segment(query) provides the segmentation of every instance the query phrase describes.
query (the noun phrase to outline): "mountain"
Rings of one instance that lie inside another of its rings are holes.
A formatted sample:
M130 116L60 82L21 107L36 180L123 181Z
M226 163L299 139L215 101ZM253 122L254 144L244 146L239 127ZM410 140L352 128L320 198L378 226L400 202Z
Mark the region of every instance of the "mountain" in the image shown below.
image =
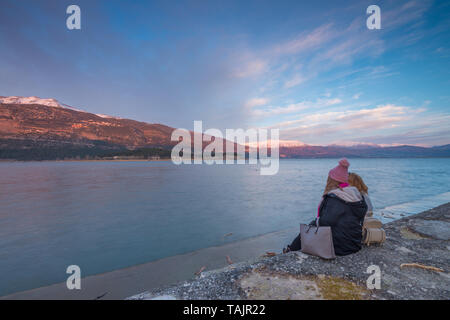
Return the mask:
M54 99L41 99L37 97L6 97L0 96L0 158L6 159L37 160L95 157L109 155L115 152L122 152L126 150L144 148L168 148L174 144L170 139L173 128L160 124L151 124L127 119L123 119L81 111L61 103Z
M61 103L54 99L43 99L36 97L18 97L14 96L6 97L0 96L0 159L39 160L102 157L114 155L168 155L167 150L177 143L170 140L173 128L160 124L151 124L128 119L124 119L82 111ZM383 147L372 144L363 144L316 146L308 145L298 141L288 140L280 140L280 158L318 158L341 157L362 157L366 158L387 157L450 157L450 145L427 148L414 146L401 146Z
M69 141L80 144L96 141L103 142L107 144L123 146L129 148L133 148L153 146L164 146L171 145L170 138L173 128L160 124L150 124L127 119L123 119L94 114L77 110L61 104L53 99L40 99L36 97L25 98L21 97L0 97L0 139L45 140Z
M450 157L450 145L441 146L428 148L426 147L410 146L406 145L400 146L384 147L369 145L365 146L359 145L354 147L338 146L315 146L293 147L280 147L280 158L319 158L342 157L373 158L414 158L437 157Z

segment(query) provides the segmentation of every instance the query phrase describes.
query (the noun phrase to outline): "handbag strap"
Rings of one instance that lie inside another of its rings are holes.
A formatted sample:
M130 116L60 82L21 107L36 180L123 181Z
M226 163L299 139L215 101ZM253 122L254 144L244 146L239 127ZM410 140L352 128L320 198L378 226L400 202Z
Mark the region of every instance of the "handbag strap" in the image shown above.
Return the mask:
M319 217L317 217L316 220L316 229L315 233L317 233L319 228Z
M319 217L317 217L316 220L316 229L315 233L317 233L319 228ZM308 226L308 227L306 231L306 233L308 233L312 226L311 224L309 225Z

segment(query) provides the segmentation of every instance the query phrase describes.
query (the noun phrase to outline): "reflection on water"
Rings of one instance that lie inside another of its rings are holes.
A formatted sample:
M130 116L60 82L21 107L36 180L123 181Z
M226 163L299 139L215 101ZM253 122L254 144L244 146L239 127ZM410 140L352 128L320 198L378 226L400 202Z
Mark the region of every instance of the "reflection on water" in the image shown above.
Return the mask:
M66 280L65 268L71 264L80 265L83 276L100 273L198 249L288 228L312 220L324 187L328 170L336 165L336 159L315 159L311 160L281 160L279 174L272 176L261 176L256 166L243 165L219 166L195 165L175 166L170 162L50 162L0 163L0 273L5 276L0 277L0 295ZM351 168L366 180L377 215L383 213L383 220L388 221L406 214L419 212L450 200L450 161L446 159L351 159Z

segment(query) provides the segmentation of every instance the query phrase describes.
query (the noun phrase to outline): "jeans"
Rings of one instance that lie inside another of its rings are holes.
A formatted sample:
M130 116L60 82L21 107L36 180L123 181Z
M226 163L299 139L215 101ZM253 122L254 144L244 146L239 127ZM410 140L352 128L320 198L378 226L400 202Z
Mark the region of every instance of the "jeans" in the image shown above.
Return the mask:
M292 251L297 251L301 250L301 237L300 232L298 235L292 242L289 246L289 249Z

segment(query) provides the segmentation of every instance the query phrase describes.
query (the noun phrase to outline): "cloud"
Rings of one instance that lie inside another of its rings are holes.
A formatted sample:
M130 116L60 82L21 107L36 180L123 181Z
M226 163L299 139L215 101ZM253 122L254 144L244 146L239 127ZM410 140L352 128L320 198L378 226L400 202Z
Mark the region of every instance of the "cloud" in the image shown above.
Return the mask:
M374 108L367 108L356 110L351 110L327 112L321 112L305 115L297 119L282 122L270 127L273 128L280 128L280 136L284 139L296 139L304 141L311 144L328 144L333 141L364 141L367 143L397 143L401 141L392 140L396 137L402 136L403 141L407 141L406 136L415 137L409 141L420 138L420 134L432 137L436 137L436 132L446 132L450 126L450 116L445 115L444 117L435 115L429 116L424 115L425 109L421 108L418 109L406 106L400 106L392 104L387 104L378 106ZM378 138L374 138L374 133L379 134ZM385 139L379 138L386 135ZM447 134L446 140L450 139ZM410 133L405 135L406 131Z
M313 56L309 65L313 69L317 72L323 72L334 68L338 66L350 64L354 62L355 60L367 57L377 57L385 51L384 41L377 36L367 37L367 34L359 30L354 32L342 31L338 40L332 43L328 44L326 49L322 50Z
M283 122L276 125L278 127L288 127L294 125L301 125L302 128L311 128L309 129L321 128L325 126L331 126L337 129L345 127L349 129L364 128L371 129L388 126L393 122L398 122L406 119L408 113L413 112L412 108L390 104L368 109L338 111L319 113L315 113L303 116L299 119Z
M269 101L269 99L265 98L252 98L245 103L245 107L252 108L257 106L261 106L266 105Z
M421 19L425 12L429 9L431 2L423 0L421 1L410 1L399 7L394 8L384 12L382 12L382 29L390 29L397 28L403 26L412 27L417 26L411 23L415 22L416 23L421 21Z
M242 65L237 69L235 69L232 75L234 77L240 78L244 78L256 76L261 74L265 72L268 68L267 62L261 59L257 59L253 60L249 60L242 62Z
M303 101L296 103L292 103L285 106L280 107L280 106L265 108L266 109L257 108L252 111L252 115L258 117L264 117L285 114L289 114L309 109L315 109L334 105L338 104L342 102L342 100L338 98L326 99L322 99L318 98L315 102L307 101Z
M342 103L342 100L338 98L334 98L332 99L318 99L318 105L321 106L331 106L337 104Z
M386 47L380 34L367 33L365 22L359 19L355 20L347 27L330 23L324 24L307 31L303 31L291 39L274 43L268 42L266 47L254 49L250 48L240 51L240 55L236 57L238 68L233 71L233 77L240 78L250 78L264 80L265 85L260 86L260 90L269 93L274 90L274 94L279 94L281 90L287 90L321 77L322 74L327 73L342 66L351 64L358 60L370 57L377 57L385 51ZM302 68L302 73L295 72L300 64ZM329 73L325 81L329 81ZM292 75L289 70L294 70Z
M398 46L390 39L386 42L388 32L399 28L418 29L414 24L414 19L420 19L430 6L428 1L421 2L411 1L404 4L395 5L387 8L382 7L382 24L383 32L367 32L364 16L355 18L347 25L338 22L340 21L323 24L309 30L302 31L289 39L276 42L267 42L266 46L255 48L247 47L237 56L239 68L234 70L233 76L239 78L251 78L265 82L259 86L260 92L264 91L266 95L278 95L283 90L287 90L302 84L306 87L309 81L316 80L330 82L336 78L332 72L337 71L342 74L341 67L351 65L363 59L378 57L390 48ZM342 87L360 85L368 81L391 76L398 73L382 65L374 67L368 64L369 71L353 72L350 79L339 79ZM298 110L291 106L283 110L280 106L271 111L258 111L259 115L265 115L287 113ZM302 65L302 74L295 72L297 65ZM358 99L360 94L355 94L354 99ZM321 78L326 73L328 78ZM293 75L289 70L294 70Z
M450 117L447 115L434 115L434 116L423 119L421 123L412 129L401 132L389 132L381 134L369 135L361 138L381 145L386 144L403 144L425 146L433 146L450 144Z
M264 117L278 115L283 114L287 114L297 112L308 108L310 106L302 102L301 103L291 104L285 107L274 107L269 109L263 110L259 109L253 110L252 115L259 117Z
M274 46L271 50L272 55L288 55L297 54L313 49L317 48L330 40L336 36L335 32L332 24L327 24L319 27L310 32L304 32L298 35L296 38Z
M293 39L274 44L270 44L265 48L256 50L246 49L238 58L238 68L234 70L233 76L240 78L252 77L270 74L271 73L283 78L286 76L282 72L287 69L295 69L298 65L297 59L303 59L310 60L309 69L313 69L319 66L326 67L320 69L326 69L337 64L344 63L348 63L355 56L366 52L370 55L378 54L381 49L380 41L377 39L366 40L361 38L355 30L352 35L345 30L339 29L331 23L320 26L310 31L303 31L295 37ZM284 88L288 89L298 85L306 81L308 78L299 74L295 74L292 78L284 81ZM310 76L317 75L317 71L311 70Z
M288 89L296 86L306 81L306 78L300 75L301 74L296 74L294 77L289 80L285 82L284 87Z

